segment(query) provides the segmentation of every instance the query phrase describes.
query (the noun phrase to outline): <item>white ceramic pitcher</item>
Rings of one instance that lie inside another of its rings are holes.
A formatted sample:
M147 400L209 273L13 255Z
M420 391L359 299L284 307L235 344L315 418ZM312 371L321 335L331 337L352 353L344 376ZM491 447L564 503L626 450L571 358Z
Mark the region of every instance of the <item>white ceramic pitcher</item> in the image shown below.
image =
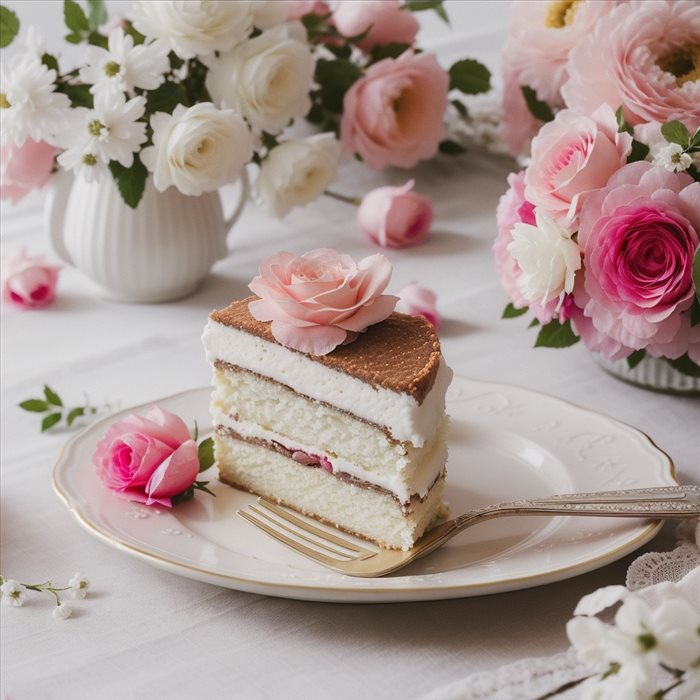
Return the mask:
M183 195L174 187L158 193L149 176L142 199L135 210L125 204L113 179L109 176L99 183L90 183L63 172L57 172L47 201L46 222L54 252L64 261L80 270L97 285L97 292L105 298L125 302L148 303L164 302L184 297L192 293L208 273L214 263L228 255L227 236L239 217L248 196L248 180L244 170L239 183L239 200L232 215L225 218L219 192L209 192L196 197Z

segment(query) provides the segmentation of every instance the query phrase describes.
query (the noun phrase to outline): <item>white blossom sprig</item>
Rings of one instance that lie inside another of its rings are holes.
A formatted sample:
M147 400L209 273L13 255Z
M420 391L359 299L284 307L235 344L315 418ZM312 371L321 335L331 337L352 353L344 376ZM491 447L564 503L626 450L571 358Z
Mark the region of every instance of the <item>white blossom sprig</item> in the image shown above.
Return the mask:
M33 591L39 593L46 593L54 597L55 604L52 615L55 620L64 620L70 617L73 612L72 607L62 599L61 595L77 600L86 598L90 583L87 577L78 571L69 581L67 586L61 587L54 586L51 580L36 584L21 583L13 579L6 579L0 574L0 594L3 604L15 607L23 607L27 591Z

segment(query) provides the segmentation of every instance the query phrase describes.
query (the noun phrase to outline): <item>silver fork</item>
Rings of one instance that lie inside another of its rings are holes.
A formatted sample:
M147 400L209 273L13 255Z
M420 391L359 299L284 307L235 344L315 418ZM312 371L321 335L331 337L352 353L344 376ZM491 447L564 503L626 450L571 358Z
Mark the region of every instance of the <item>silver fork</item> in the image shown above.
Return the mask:
M700 516L700 486L681 485L588 493L566 494L494 504L467 512L434 528L418 540L412 548L404 551L361 546L335 530L321 529L285 509L262 498L257 499L258 507L251 505L248 510L237 510L238 515L282 544L328 568L347 575L363 577L379 577L400 569L416 559L432 552L464 529L484 521L503 516L528 515L565 515L645 518L656 519L680 519Z

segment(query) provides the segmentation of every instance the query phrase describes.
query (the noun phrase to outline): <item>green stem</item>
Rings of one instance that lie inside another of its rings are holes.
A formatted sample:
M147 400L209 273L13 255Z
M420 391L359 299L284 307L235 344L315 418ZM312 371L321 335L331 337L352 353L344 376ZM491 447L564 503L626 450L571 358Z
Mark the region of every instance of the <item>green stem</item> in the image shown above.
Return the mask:
M352 197L328 190L324 190L324 194L339 201L352 205L356 206L360 206L362 199L358 197Z
M584 677L568 682L560 686L554 690L542 695L537 697L535 700L546 700L566 691L578 685L584 681L592 677L593 676L584 676Z

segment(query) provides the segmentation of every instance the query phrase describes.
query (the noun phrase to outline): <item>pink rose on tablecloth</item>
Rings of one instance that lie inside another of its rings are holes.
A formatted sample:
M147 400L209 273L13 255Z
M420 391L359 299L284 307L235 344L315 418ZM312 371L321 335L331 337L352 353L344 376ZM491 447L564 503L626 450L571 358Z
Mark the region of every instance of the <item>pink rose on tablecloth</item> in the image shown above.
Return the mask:
M346 37L357 36L369 29L367 36L358 44L364 51L369 51L376 45L383 45L391 43L399 43L412 45L420 26L418 21L411 11L401 8L404 3L399 0L364 0L360 3L355 0L339 0L336 4L333 14L333 21L339 32Z
M0 148L0 200L8 200L15 204L23 198L29 191L43 187L50 177L54 164L54 159L59 150L43 141L38 142L28 138L21 146L17 146L10 142Z
M433 55L427 53L415 54L408 50L397 59L387 58L370 66L363 77L354 83L345 95L341 129L341 144L345 152L359 154L368 166L379 169L392 165L411 169L420 160L434 157L444 134L443 117L446 109L449 80L447 73L442 69Z
M157 504L169 507L173 504L171 498L188 490L195 482L200 466L197 446L184 422L177 416L157 406L152 406L145 416L130 415L113 423L104 438L99 442L93 455L93 461L99 477L107 487L121 497L148 505Z
M358 209L357 217L360 228L371 240L381 246L389 248L401 248L420 244L427 240L433 219L433 205L427 197L411 191L415 183L414 180L410 180L402 186L398 187L387 186L378 188L365 195Z
M41 256L27 256L25 249L20 249L17 254L2 258L1 274L3 299L23 309L30 309L43 307L51 303L55 297L55 289L61 267L46 263Z
M527 199L537 207L541 207L564 228L575 230L579 212L589 193L605 185L612 174L625 164L631 148L632 136L626 133L618 133L616 118L612 108L603 104L590 116L580 115L568 109L558 113L553 121L544 125L532 142L532 162L525 174L525 190Z
M594 31L572 52L568 66L569 78L562 90L567 106L584 113L590 113L605 102L614 109L621 105L625 119L632 125L653 121L664 123L676 119L684 122L691 132L700 127L700 60L697 47L700 43L700 4L694 0L646 0L621 4L598 23Z
M605 187L590 195L581 211L578 241L585 255L585 316L591 319L593 327L619 345L629 350L647 349L651 355L677 358L688 349L689 337L688 318L682 314L693 304L692 261L699 242L700 222L700 185L684 174L676 174L642 161L623 166L609 181Z
M285 0L288 7L288 12L287 16L288 20L297 20L307 14L315 14L321 16L329 15L331 11L327 3L322 0Z
M299 256L286 252L279 252L262 261L259 274L248 286L260 298L249 303L249 312L258 321L271 321L271 332L279 343L295 350L316 355L325 355L341 344L350 342L371 325L383 320L393 311L398 297L383 294L391 275L391 264L382 254L367 257L357 263L350 257L329 249L316 249Z
M396 311L410 315L423 317L434 326L436 330L439 330L441 325L441 318L439 313L436 308L437 296L435 292L427 288L421 286L414 282L404 286L397 293L399 300L396 305Z

